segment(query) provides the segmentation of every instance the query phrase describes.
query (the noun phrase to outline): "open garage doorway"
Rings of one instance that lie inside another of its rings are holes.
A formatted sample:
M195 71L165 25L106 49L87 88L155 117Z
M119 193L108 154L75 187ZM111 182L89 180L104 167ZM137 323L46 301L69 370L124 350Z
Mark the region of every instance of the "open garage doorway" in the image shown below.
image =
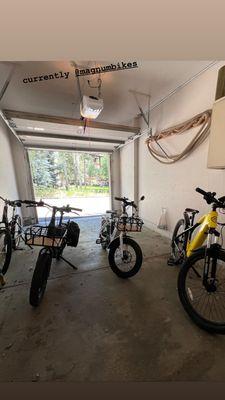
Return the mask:
M68 204L73 207L77 207L82 209L81 216L94 216L104 214L106 210L110 208L111 203L110 190L110 169L109 154L103 153L93 153L65 151L61 151L30 149L28 151L32 177L35 197L38 202L41 199L48 204L60 206ZM44 218L48 217L46 208L38 207L37 211L39 221Z

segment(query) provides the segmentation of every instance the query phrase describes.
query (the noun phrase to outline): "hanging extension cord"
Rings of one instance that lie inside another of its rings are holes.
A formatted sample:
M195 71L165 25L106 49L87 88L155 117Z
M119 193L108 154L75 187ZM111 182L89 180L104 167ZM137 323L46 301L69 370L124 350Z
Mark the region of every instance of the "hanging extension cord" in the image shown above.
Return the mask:
M171 164L176 162L187 157L192 152L201 144L205 141L209 134L209 130L211 122L211 110L207 110L199 114L194 117L183 123L167 129L153 136L148 137L146 141L147 146L150 153L155 159L161 163L166 164ZM176 134L181 134L200 125L201 127L195 136L191 141L180 154L168 155L162 147L158 142L158 140L169 137ZM154 142L160 147L160 151L156 150L154 146Z

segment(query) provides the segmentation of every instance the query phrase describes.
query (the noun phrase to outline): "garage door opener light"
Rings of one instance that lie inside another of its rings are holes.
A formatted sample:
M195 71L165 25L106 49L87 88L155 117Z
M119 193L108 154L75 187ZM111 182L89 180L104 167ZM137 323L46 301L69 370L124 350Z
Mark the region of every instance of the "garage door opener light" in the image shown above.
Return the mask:
M89 96L83 95L82 102L81 100L80 107L80 112L82 116L83 117L89 119L96 119L103 109L103 99L95 97L96 96Z

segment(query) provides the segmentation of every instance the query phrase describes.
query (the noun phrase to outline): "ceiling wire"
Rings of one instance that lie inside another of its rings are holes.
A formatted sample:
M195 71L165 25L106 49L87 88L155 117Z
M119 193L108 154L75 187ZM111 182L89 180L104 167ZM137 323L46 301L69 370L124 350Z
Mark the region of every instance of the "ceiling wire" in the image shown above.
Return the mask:
M98 95L99 99L101 96L101 92L102 80L99 76L98 81L98 85L96 86L91 85L90 80L87 81L90 88L98 89Z
M150 117L150 95L141 93L142 96L143 95L147 97L148 97L148 106L147 117L146 117L142 107L141 106L138 99L137 94L140 94L140 93L136 92L138 91L131 90L130 91L134 96L135 99L140 112L140 114L144 120L148 127L149 129Z

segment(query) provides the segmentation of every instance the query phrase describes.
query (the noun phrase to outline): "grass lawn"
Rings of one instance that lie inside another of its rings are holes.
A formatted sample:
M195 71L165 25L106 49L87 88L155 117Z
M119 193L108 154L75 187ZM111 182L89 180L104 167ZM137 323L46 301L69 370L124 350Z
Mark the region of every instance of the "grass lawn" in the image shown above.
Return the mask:
M70 197L74 197L78 196L82 197L103 196L108 196L109 194L109 187L107 186L102 187L98 186L82 186L78 187L74 186L70 186L68 190L64 188L58 188L48 187L50 188L42 187L38 187L34 185L35 195L36 198L53 198Z

